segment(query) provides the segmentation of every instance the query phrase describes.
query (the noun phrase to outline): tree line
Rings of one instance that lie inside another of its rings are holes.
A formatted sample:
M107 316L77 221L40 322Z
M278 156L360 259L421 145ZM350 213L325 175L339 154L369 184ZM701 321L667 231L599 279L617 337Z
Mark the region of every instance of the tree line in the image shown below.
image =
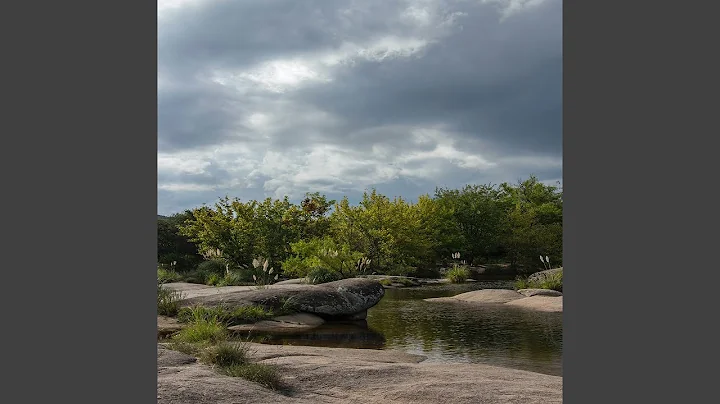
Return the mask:
M453 253L458 252L468 265L506 263L514 270L531 272L543 268L538 256L549 256L555 265L562 265L562 190L557 186L545 185L532 176L515 184L505 183L498 185L469 185L459 189L438 188L433 195L422 195L413 203L399 197L391 199L374 190L364 193L359 204L351 205L347 197L336 202L319 193L310 193L298 204L291 203L288 198L242 201L236 198L223 197L211 207L204 206L158 220L158 263L182 271L192 270L207 260L220 261L228 268L246 268L258 257L266 258L272 267L286 276L305 276L318 268L331 271L343 278L357 272L360 261L364 260L366 270L381 274L420 276L431 273L449 262Z

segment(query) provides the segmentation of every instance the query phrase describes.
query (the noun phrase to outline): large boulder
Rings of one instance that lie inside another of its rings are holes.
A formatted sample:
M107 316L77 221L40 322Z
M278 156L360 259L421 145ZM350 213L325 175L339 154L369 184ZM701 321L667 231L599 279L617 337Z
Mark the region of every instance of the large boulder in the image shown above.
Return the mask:
M216 306L220 305L237 306L258 305L277 310L285 308L296 311L315 314L326 319L344 318L362 316L365 311L378 303L384 294L384 289L380 283L374 280L358 278L352 278L318 285L285 285L281 288L275 288L248 290L236 290L208 295L202 295L182 300L181 305L186 306L198 305L205 306Z

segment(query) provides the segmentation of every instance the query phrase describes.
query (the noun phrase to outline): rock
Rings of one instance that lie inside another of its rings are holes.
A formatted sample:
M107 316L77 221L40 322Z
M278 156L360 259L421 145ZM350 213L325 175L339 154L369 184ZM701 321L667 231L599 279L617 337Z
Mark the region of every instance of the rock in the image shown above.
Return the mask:
M503 289L483 289L464 293L450 297L445 297L424 299L425 301L436 302L460 302L483 303L496 303L500 304L509 302L515 300L525 298L523 295L513 290Z
M469 404L480 403L489 404L510 403L549 404L562 403L563 377L479 364L458 363L452 364L422 362L423 357L395 351L278 345L249 344L253 360L278 367L278 372L286 388L282 391L273 391L243 379L224 376L203 363L192 363L161 366L158 354L157 404L191 403L195 404L296 403L349 403L372 404L378 403L415 404L446 403Z
M538 282L542 281L545 277L554 275L555 274L562 274L563 270L562 266L561 268L556 268L542 271L531 274L528 278L528 281L534 282Z
M158 315L157 318L157 326L158 338L163 338L171 335L179 331L184 328L184 324L178 322L176 319L169 317Z
M384 289L380 283L374 280L358 278L352 278L318 285L282 285L282 287L254 290L230 290L226 292L195 296L181 301L181 305L186 306L196 305L209 306L225 305L234 306L258 305L273 309L281 309L287 305L297 311L315 314L328 319L341 319L361 313L377 304L384 295Z
M296 313L291 315L281 316L276 317L270 320L265 320L252 324L245 324L228 327L229 330L236 332L278 333L295 333L310 330L324 323L323 319L315 315L307 313Z
M527 297L536 296L562 296L562 293L554 290L546 289L521 289L517 291Z
M534 295L536 296L527 297L506 303L507 305L517 307L549 312L563 312L563 296L548 296Z
M158 345L157 352L157 363L158 367L172 366L176 366L189 364L197 362L197 358L180 352L167 349L161 345Z

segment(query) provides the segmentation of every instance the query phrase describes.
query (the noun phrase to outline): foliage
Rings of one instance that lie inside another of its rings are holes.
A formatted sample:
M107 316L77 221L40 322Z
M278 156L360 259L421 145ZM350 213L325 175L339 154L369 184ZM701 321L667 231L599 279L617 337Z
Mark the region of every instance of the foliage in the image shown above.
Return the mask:
M350 249L349 245L336 242L333 238L327 236L322 238L314 238L307 241L301 240L291 244L291 250L295 255L287 259L282 263L286 275L311 278L310 273L335 280L355 276L358 270L365 270L371 264L364 260L363 254Z
M183 278L183 276L173 270L169 270L159 267L157 269L157 277L158 283L164 284L165 283L180 282Z
M191 211L187 211L168 217L158 217L157 222L158 241L157 250L157 254L158 264L168 269L174 261L173 269L182 272L193 270L202 259L202 256L198 253L198 249L196 244L190 241L180 233L179 226L192 217Z
M192 323L204 321L221 323L228 327L233 325L253 323L273 317L274 313L259 306L249 306L231 307L222 305L213 307L205 307L201 306L187 307L180 309L177 315L178 321L186 323Z
M210 260L205 260L200 263L197 267L198 271L204 272L221 276L225 274L226 270L226 264L223 260L219 259L208 259Z
M247 363L249 364L235 365L222 368L221 371L228 376L236 377L240 377L250 381L255 382L265 387L275 390L279 389L282 385L280 376L275 366L257 363Z
M182 298L182 293L177 291L162 287L162 285L158 282L157 293L157 315L172 316L176 315L179 309L179 302Z
M341 275L338 272L330 270L325 267L315 267L308 272L306 276L307 282L311 284L319 284L336 281L342 279Z
M466 281L470 276L470 272L467 266L463 265L455 265L454 267L448 270L446 274L446 278L450 280L453 283L462 283Z
M450 253L459 250L468 264L507 263L512 271L530 273L542 268L536 258L540 253L552 257L555 264L562 266L562 191L559 187L546 185L533 176L516 184L484 185L468 185L460 189L437 188L433 196L421 195L414 204L401 198L391 199L373 190L364 193L361 201L353 206L347 197L335 202L318 193L310 193L298 204L290 203L289 199L256 201L222 198L212 207L203 207L187 212L182 223L177 225L178 233L197 246L199 253L216 264L203 263L198 269L226 276L225 280L215 278L212 282L218 285L252 281L252 277L261 278L260 286L267 285L279 274L294 277L306 277L311 272L331 271L344 278L371 273L420 276L437 276L438 269L447 266ZM264 257L274 272L261 271L252 263L258 257ZM358 268L358 260L365 258L371 265ZM231 279L226 275L234 271L237 275ZM273 279L264 279L271 274Z

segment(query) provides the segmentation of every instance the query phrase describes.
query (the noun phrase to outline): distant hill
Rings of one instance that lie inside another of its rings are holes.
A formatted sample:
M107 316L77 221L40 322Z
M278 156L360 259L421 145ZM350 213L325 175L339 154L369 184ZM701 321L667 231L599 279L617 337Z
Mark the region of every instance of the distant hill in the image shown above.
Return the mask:
M163 219L167 219L170 217L161 215L158 214L157 217L158 220Z

